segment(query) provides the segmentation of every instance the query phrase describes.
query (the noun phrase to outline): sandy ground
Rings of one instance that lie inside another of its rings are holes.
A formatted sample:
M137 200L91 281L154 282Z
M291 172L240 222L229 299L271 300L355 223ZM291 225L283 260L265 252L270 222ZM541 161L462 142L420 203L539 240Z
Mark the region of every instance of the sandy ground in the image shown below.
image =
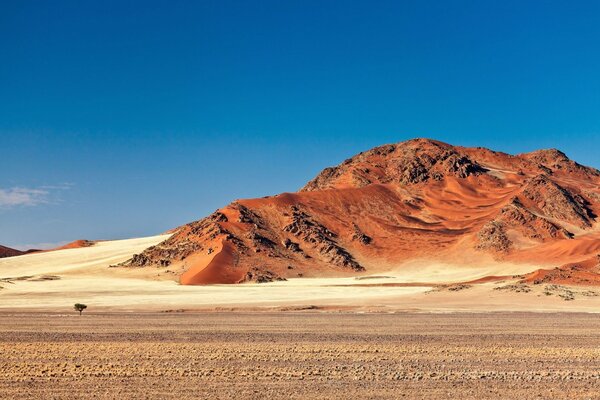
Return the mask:
M402 310L425 311L575 311L600 312L600 291L536 285L523 288L508 281L444 288L437 285L467 281L493 275L521 274L534 270L536 266L511 264L459 267L451 265L414 262L384 275L356 278L303 278L263 284L188 286L179 285L175 280L176 274L167 268L152 268L130 269L109 267L165 239L167 235L146 238L100 242L92 247L64 250L0 259L0 309L9 310L19 309L69 311L74 303L81 302L96 310L138 310L158 311L183 309L191 310L257 308L278 309L317 307L325 309Z
M397 399L453 398L458 399L600 399L600 318L592 314L519 313L453 314L374 313L369 314L304 312L250 313L143 313L95 314L90 312L80 317L73 314L1 313L0 318L0 399L72 399L76 398L127 399L157 398L166 399L330 399L334 398Z

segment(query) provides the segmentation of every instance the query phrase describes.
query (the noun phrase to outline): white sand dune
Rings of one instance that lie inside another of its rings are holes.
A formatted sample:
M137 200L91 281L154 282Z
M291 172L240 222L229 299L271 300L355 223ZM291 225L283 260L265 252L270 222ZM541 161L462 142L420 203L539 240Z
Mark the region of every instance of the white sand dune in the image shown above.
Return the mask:
M135 310L204 309L223 307L297 307L312 306L335 307L355 307L367 309L443 311L474 310L564 310L593 311L600 310L600 297L588 297L566 302L556 296L548 297L535 292L526 294L493 290L495 284L489 283L458 292L429 292L434 284L466 281L492 275L503 275L529 272L536 268L530 265L498 264L476 267L459 267L448 264L435 264L424 261L411 263L382 276L354 278L305 278L261 284L193 286L181 286L162 269L152 268L130 269L108 267L125 260L146 248L167 239L168 234L144 238L101 242L89 247L32 254L0 260L0 309L43 309L61 311L67 310L76 302L86 303L93 309ZM424 283L420 286L397 286L405 283Z
M90 247L86 247L45 252L34 253L16 257L0 259L0 278L14 277L30 275L51 274L89 274L105 271L107 266L127 260L133 254L138 253L149 247L167 239L171 235L160 235L150 237L109 241L101 241Z

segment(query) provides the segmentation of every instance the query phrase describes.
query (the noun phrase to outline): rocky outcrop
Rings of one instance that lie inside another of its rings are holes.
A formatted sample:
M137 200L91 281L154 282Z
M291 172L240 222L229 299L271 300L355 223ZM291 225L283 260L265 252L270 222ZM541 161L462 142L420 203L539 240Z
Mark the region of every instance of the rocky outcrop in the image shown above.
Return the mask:
M244 276L244 277L235 283L246 283L250 282L261 283L265 283L277 281L286 281L286 279L271 271L263 269L265 267L252 267Z
M0 245L0 258L11 257L26 254L26 252L25 252Z
M331 187L331 182L333 182L342 175L343 169L342 167L327 167L320 172L317 176L300 190L305 191L322 190ZM363 177L360 179L368 179Z
M353 227L354 233L353 231L352 239L353 241L357 241L363 244L364 245L368 245L372 242L372 238L364 233L358 226L356 223L353 223Z
M301 253L302 251L298 243L294 242L288 238L286 238L282 243L285 248L295 253Z
M253 246L251 247L256 248L267 248L271 249L275 247L276 243L270 239L256 232L249 232L248 237L251 241Z
M350 253L336 242L337 235L305 213L297 206L292 206L291 210L292 218L291 222L283 228L283 231L291 233L303 242L309 247L315 250L321 255L326 257L330 264L345 268L350 268L356 271L363 271L364 269L354 258Z
M174 261L180 261L200 250L202 246L198 243L190 240L172 241L170 239L157 245L150 247L140 254L136 254L129 260L121 265L123 266L132 267L142 267L151 266L164 267L168 266Z
M477 248L481 250L490 250L499 253L506 253L510 250L512 243L509 239L506 233L506 228L502 222L496 221L491 221L483 226L477 235L478 241Z
M308 183L302 190L310 191L327 189L346 184L355 187L362 187L374 183L397 183L405 185L410 185L435 180L442 180L446 176L453 176L461 178L484 173L486 169L472 160L468 155L460 153L455 147L440 142L424 139L416 139L397 145L385 145L360 154L335 167L326 168L313 180ZM347 174L351 178L346 178Z
M581 228L587 228L591 227L595 215L588 207L589 202L580 195L571 192L553 181L546 175L538 175L528 181L522 193L522 197L524 201L530 204L532 208L536 209L542 214L547 217L566 222L577 226Z
M538 167L546 173L550 175L556 172L561 172L569 174L582 174L590 178L595 177L599 177L600 173L597 169L583 166L574 161L569 159L564 153L556 149L544 149L521 155L522 157L538 165Z
M218 238L223 238L237 243L240 247L244 247L244 243L236 237L220 224L229 220L220 210L216 212L201 220L190 223L178 228L170 238L154 246L149 247L140 254L136 254L130 259L118 265L125 267L146 267L150 266L159 267L165 267L171 265L173 262L182 261L191 255L201 251L212 251L210 243Z
M424 182L431 180L442 180L445 176L450 175L461 178L465 178L471 175L483 173L485 170L467 157L463 156L452 150L448 150L432 156L426 153L420 154L416 151L409 151L402 154L402 156L391 161L391 167L398 170L398 182L406 185Z
M512 229L518 232L526 238L542 241L559 238L562 239L569 239L574 235L559 224L552 222L542 215L536 214L524 206L519 197L514 197L508 205L504 206L500 211L498 215L493 221L500 223L506 229Z
M510 229L525 238L542 242L558 239L571 239L575 235L569 230L569 226L574 226L581 229L586 229L591 227L595 221L595 215L589 207L590 203L582 195L572 192L556 183L544 173L526 180L522 191L510 200L508 204L503 207L492 221L493 225L485 225L479 233L479 249L491 249L506 253L513 247L511 242L505 232Z

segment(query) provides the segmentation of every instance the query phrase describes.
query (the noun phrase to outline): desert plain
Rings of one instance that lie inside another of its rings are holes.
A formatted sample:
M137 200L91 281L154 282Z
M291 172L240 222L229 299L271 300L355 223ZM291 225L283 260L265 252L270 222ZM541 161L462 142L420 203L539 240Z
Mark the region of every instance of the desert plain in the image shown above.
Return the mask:
M7 399L62 399L85 398L110 399L336 399L420 399L443 398L468 399L591 399L600 397L600 319L597 315L576 313L386 313L326 312L307 310L290 312L150 313L85 313L80 317L72 313L3 313L0 320L0 395Z

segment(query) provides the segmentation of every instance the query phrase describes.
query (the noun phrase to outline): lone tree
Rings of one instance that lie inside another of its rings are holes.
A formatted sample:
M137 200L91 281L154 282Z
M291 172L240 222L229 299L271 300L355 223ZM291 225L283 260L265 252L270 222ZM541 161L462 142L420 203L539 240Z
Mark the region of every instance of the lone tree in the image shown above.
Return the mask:
M79 303L77 303L74 305L74 309L80 313L80 315L83 313L81 312L87 308L87 305Z

